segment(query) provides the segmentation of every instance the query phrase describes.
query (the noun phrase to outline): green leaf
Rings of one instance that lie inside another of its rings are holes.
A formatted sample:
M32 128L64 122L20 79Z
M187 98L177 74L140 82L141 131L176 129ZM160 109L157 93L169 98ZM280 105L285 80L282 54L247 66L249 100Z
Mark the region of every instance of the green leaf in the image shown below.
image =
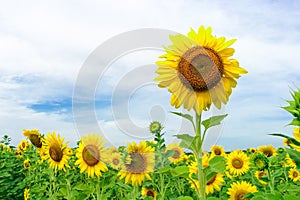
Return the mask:
M191 149L194 139L196 138L188 134L180 134L178 135L173 135L179 139L181 139L180 146L184 148L190 149L193 150Z
M188 114L184 114L179 112L171 112L171 113L182 117L188 120L193 124L193 125L195 129L194 120L193 122L193 117L192 116Z
M178 197L177 200L193 200L193 198L189 196L185 196L181 197Z
M179 166L173 169L171 169L171 175L174 177L179 177L188 178L189 174L189 170L187 166Z
M160 173L166 173L171 172L169 171L173 168L169 166L162 168L157 171Z
M286 194L288 195L286 195L282 198L285 200L299 200L299 197L295 197L297 196Z
M212 171L218 173L224 173L226 167L225 164L225 158L221 156L215 156L209 161L209 165Z
M288 125L300 126L300 121L296 118L294 118Z
M300 142L293 138L283 134L277 133L273 133L275 134L269 134L269 135L282 137L287 139L293 143L294 144L298 146L300 146Z
M221 122L228 114L224 114L226 115L222 115L214 116L210 117L210 118L203 121L202 120L202 124L205 128L206 129L207 129L214 126L219 125Z
M300 152L297 151L292 149L286 149L288 154L289 154L290 158L294 160L297 166L297 170L299 170L300 172Z

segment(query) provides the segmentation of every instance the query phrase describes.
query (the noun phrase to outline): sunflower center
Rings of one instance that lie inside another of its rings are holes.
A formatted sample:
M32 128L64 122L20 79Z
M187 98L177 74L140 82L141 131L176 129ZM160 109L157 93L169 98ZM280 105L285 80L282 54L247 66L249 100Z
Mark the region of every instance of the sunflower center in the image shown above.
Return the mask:
M186 52L184 54L181 58L178 64L178 70L180 73L180 78L183 83L188 87L192 87L194 91L203 91L208 90L216 86L220 81L223 74L223 64L221 59L219 55L213 50L209 48L197 46L190 49Z
M263 153L268 157L272 156L273 155L273 151L268 149L266 150L264 150Z
M293 177L296 178L298 177L298 174L295 170L293 173Z
M214 176L208 181L206 185L210 185L215 182L216 178L217 175Z
M54 145L50 146L49 150L49 154L52 160L57 161L55 162L60 162L63 156L63 153L61 149L58 145Z
M43 147L42 146L42 142L39 136L37 135L31 134L29 137L30 142L35 146L39 148Z
M180 157L180 152L177 150L173 150L174 152L173 156L172 157L172 158L177 159Z
M134 153L130 153L130 156L131 160L130 164L126 164L126 167L129 172L134 173L141 173L145 172L146 168L146 161L143 155L142 154L133 152Z
M86 146L85 146L82 152L82 157L85 162L88 166L93 166L97 164L100 160L100 156L99 151L97 147L93 145L88 145Z
M243 160L242 160L239 158L234 158L232 161L232 166L237 169L241 169L242 168L244 163Z
M241 191L237 193L235 197L235 200L240 200L245 199L243 198L246 193L247 195L247 192L243 191Z
M115 157L112 161L112 162L114 165L118 165L120 162L120 160L116 158Z
M146 194L146 196L149 196L154 197L154 192L152 190L148 190Z
M218 147L217 149L214 149L214 154L217 155L221 155L221 151Z

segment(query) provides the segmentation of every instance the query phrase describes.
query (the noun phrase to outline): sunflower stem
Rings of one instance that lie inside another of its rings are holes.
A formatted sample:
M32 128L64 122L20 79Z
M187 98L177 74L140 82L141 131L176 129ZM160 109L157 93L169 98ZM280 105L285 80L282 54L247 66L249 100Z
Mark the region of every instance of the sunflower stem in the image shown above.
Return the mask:
M197 114L196 112L196 138L199 138L199 144L196 145L196 152L194 152L196 156L197 162L198 175L199 191L198 196L200 200L206 200L206 195L205 191L206 187L206 183L204 169L202 163L203 156L202 155L202 146L204 139L205 135L204 133L202 137L201 130L201 114Z
M270 181L268 185L269 185L271 192L272 193L274 193L274 180L272 176L269 167L268 169L268 175L269 181Z
M136 200L137 198L138 186L134 186L133 189L133 200Z

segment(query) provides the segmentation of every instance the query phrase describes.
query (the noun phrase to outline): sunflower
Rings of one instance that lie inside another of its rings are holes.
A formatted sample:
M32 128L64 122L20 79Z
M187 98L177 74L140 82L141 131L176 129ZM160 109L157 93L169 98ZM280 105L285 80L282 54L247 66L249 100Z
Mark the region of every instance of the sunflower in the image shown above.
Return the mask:
M256 171L255 174L255 176L259 182L263 185L264 185L268 184L263 180L261 178L266 176L269 174L265 171Z
M260 146L258 147L258 151L262 152L263 153L268 157L275 156L277 155L276 151L276 147L275 149L272 145L266 145L264 146Z
M300 142L300 127L294 127L293 131L293 135L296 140Z
M142 196L148 196L153 197L154 200L156 200L157 192L155 190L143 187L142 188L141 192Z
M287 176L293 180L293 182L296 182L300 180L300 173L297 169L293 168L289 170L289 176Z
M184 151L179 145L178 143L175 143L168 145L166 149L166 151L171 150L169 151L173 151L173 155L169 157L168 158L170 162L176 164L183 160L184 160L185 156Z
M38 148L41 148L42 146L42 139L40 134L38 130L37 129L29 130L24 129L23 131L23 135L29 139L32 144Z
M232 183L230 188L228 190L227 194L231 195L230 196L229 200L242 200L244 196L248 193L252 193L257 192L257 190L256 186L252 186L252 185L244 181L240 181L242 182L236 182Z
M226 156L226 155L225 151L223 147L218 145L215 145L211 147L212 156L218 155L221 156Z
M112 154L111 154L109 163L112 168L115 169L120 169L121 165L122 162L120 153L116 152Z
M78 160L74 163L78 165L79 165L80 173L87 172L89 177L94 177L94 173L98 177L102 176L101 172L105 172L109 170L104 162L105 161L107 157L105 150L103 147L104 141L103 143L102 139L103 138L98 135L94 134L88 134L87 136L83 136L80 141L78 150L77 151L76 156Z
M147 146L147 142L143 141L138 145L137 146L135 142L132 142L132 144L128 143L128 147L127 150L128 156L130 159L122 166L121 170L118 174L118 176L120 176L120 180L121 179L125 178L125 183L129 183L130 181L133 186L137 186L141 185L145 178L151 180L150 173L153 173L155 162L155 156L153 152L154 148L150 146Z
M24 159L24 164L23 162L24 168L29 168L30 165L28 157L25 161Z
M285 167L289 167L296 168L297 166L295 162L292 158L290 158L289 154L286 154L285 161Z
M26 150L29 145L29 144L26 140L22 140L18 145L18 149L24 152L25 150L26 152Z
M236 175L241 175L245 173L249 170L250 160L248 156L243 152L238 150L231 152L227 157L227 168L231 174Z
M57 136L55 132L51 133L48 133L46 138L44 141L43 149L41 150L43 153L43 159L48 161L50 163L50 167L56 170L56 169L63 170L65 171L65 167L69 167L68 162L69 156L68 151L69 153L69 147L67 146L68 142L64 143L64 139L63 137L61 138L59 133Z
M267 168L268 168L269 164L269 160L267 159L266 155L260 152L256 153L251 156L251 162L255 168L256 167L259 170L263 170Z
M254 148L250 148L247 150L251 153L255 153L256 151L256 149Z
M212 103L219 109L221 108L221 103L226 104L232 91L237 83L235 79L239 78L241 73L246 75L247 71L239 66L239 62L231 57L234 53L234 48L227 48L237 40L234 39L227 41L225 37L220 37L218 38L212 35L212 29L209 27L205 29L202 25L197 32L192 28L187 37L180 34L170 36L170 39L174 44L165 48L166 54L160 56L163 60L157 61L155 65L158 65L157 74L159 74L154 80L159 82L158 86L161 87L166 88L172 93L171 100L171 105L177 108L183 105L185 109L189 110L193 108L198 114L201 114L203 110L208 110Z
M29 196L29 189L25 189L24 192L24 200L28 200Z
M18 157L16 158L21 158L22 156L22 151L18 149L16 150L15 151L15 155Z

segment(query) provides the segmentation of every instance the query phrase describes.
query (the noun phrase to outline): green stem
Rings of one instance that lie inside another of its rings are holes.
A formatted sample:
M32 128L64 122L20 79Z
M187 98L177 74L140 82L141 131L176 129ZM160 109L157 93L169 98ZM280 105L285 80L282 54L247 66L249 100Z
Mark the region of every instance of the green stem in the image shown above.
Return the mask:
M163 174L159 174L160 176L160 190L161 198L164 199L165 192L164 179L164 175Z
M272 176L271 177L271 173L269 169L268 170L268 176L270 183L269 181L269 186L272 194L273 192L274 194L274 180Z
M202 165L202 158L203 160L202 151L202 145L204 140L205 134L204 132L203 136L202 138L201 135L201 114L198 115L196 112L196 137L199 138L199 144L196 145L196 152L194 152L196 156L197 162L198 175L199 191L198 196L200 200L206 200L206 182L205 178L206 179L203 166ZM207 131L203 131L205 132Z
M133 189L133 200L136 200L137 198L137 192L138 186L134 186Z
M96 194L97 200L101 200L102 198L102 193L100 191L100 185L101 181L100 183L100 178L97 177L96 188Z

